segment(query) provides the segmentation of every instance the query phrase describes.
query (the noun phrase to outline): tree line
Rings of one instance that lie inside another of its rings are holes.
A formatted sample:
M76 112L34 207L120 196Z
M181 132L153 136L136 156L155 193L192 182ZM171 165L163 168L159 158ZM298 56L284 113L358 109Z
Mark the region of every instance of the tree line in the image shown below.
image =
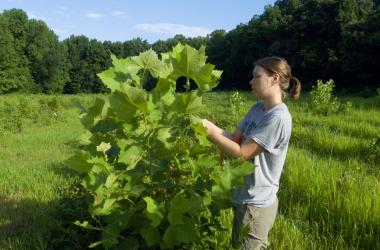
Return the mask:
M195 48L205 44L209 62L216 65L223 73L219 89L247 89L253 65L255 61L265 56L275 55L285 57L292 67L294 75L301 80L307 89L318 79L334 79L338 89L350 92L370 92L380 86L376 75L380 62L380 0L278 0L272 5L266 6L262 15L256 15L247 23L238 25L231 31L216 30L206 36L190 38L178 35L166 40L159 40L151 44L141 38L137 38L122 42L100 41L82 36L72 36L60 42L55 33L41 20L29 19L26 13L20 9L5 10L0 15L0 93L9 93L19 91L37 93L102 93L108 91L96 75L111 65L111 52L119 58L136 55L150 48L159 53L168 51L179 42L186 43Z

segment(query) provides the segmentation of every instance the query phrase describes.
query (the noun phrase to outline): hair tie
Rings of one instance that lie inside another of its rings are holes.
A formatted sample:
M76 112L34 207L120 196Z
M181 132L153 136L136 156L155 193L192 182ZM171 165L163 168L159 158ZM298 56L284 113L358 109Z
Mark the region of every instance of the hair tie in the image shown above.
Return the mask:
M295 77L291 76L289 82L289 84L287 90L289 91L293 88L294 82L294 78Z

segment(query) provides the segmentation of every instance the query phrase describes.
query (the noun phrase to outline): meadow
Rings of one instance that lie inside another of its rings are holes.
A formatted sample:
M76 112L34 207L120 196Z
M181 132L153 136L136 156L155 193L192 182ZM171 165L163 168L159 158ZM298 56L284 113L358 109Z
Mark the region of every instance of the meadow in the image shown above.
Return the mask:
M352 108L345 113L326 116L313 113L306 97L296 101L286 101L293 118L293 128L292 137L280 187L279 198L280 202L278 215L273 229L270 234L271 249L380 249L380 165L379 161L380 133L380 98L345 97L341 99L352 102ZM88 108L93 102L96 95L18 95L1 95L0 102L0 249L84 249L96 237L96 233L86 231L72 224L76 220L83 220L87 218L87 203L88 197L78 185L79 176L64 165L64 161L70 157L81 139L84 130L79 121L79 111L75 104L79 102ZM204 95L205 110L203 115L223 128L233 129L235 124L255 102L248 93L241 93L240 97L244 99L235 109L230 103L232 92L215 92ZM229 247L229 230L218 235L221 250ZM231 228L232 214L228 209L224 214L223 223L226 228Z

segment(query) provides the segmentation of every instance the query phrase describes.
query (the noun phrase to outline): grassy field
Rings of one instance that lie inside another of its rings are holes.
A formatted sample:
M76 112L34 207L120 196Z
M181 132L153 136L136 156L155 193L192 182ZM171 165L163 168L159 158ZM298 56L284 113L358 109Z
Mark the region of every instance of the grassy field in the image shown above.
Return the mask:
M380 249L380 164L377 157L379 145L373 144L380 136L380 98L349 98L353 105L349 113L328 116L314 115L309 109L306 100L292 101L286 102L293 116L293 133L279 192L280 206L275 225L270 234L272 249ZM63 162L71 155L83 131L78 118L78 111L73 104L77 99L86 106L90 105L94 99L94 95L82 96L33 96L11 95L0 97L0 249L84 249L95 235L83 231L72 224L74 220L86 218L86 196L77 188L78 176L63 166ZM220 92L206 95L204 100L207 105L206 116L220 126L232 129L234 125L231 118L232 111L228 101L232 93ZM238 111L237 116L241 118L254 102L248 93L242 93L245 100ZM231 212L226 210L224 220L227 227L231 222ZM228 243L230 235L220 233L221 244Z

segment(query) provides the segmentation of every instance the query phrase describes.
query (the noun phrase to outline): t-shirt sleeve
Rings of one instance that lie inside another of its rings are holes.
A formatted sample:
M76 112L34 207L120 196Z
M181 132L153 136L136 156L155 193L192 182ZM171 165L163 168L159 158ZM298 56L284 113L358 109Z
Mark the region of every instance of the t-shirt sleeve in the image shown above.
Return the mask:
M257 108L260 103L256 103L246 114L243 119L237 126L236 128L240 129L240 130L244 131L248 125L250 120L252 120L253 113L256 108Z
M250 138L263 147L267 152L272 153L275 148L278 144L282 138L284 134L284 126L282 120L281 122L281 117L277 116L273 116L268 119L266 119L258 124L249 132L248 137Z
M243 119L237 126L236 128L240 129L240 130L244 131L245 128L248 123L249 115L250 112L248 112Z

